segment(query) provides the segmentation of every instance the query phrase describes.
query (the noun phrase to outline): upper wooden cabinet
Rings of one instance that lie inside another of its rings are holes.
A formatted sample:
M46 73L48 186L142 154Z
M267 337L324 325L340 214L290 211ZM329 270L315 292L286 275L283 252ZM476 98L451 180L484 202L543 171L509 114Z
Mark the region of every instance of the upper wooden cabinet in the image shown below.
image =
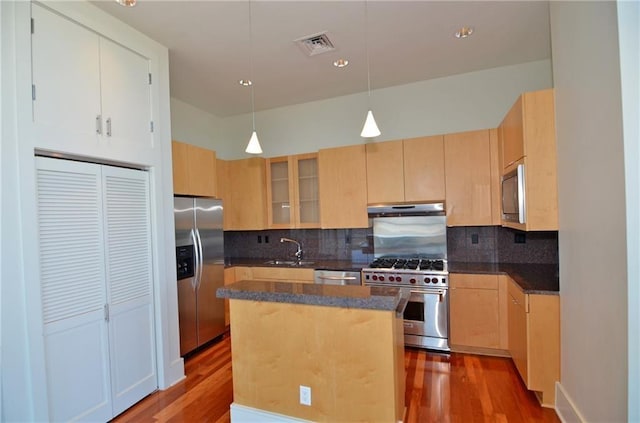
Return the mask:
M444 170L444 157L443 136L430 136L403 140L366 144L367 180L367 196L369 204L403 202L442 201L445 197Z
M537 392L542 405L554 407L555 399L555 383L560 380L560 306L559 295L549 295L525 294L513 280L508 277L508 341L509 351L516 366L527 388Z
M352 146L326 149L320 150L318 154L320 208L321 228L368 228L367 203L367 179L365 146L361 144Z
M555 125L554 96L553 89L523 93L506 115L498 130L502 155L502 175L511 171L520 164L524 164L525 174L525 205L526 223L522 224L514 222L503 221L501 225L523 230L558 230L557 191L557 167Z
M442 201L445 197L444 146L444 136L435 136L407 139L403 141L404 179L405 201Z
M265 159L256 157L246 159L226 161L227 181L225 195L224 230L261 230L266 228L266 202Z
M174 194L200 196L213 197L217 197L217 169L216 154L214 151L176 141L172 141L173 176Z
M266 168L267 192L267 204L268 224L269 228L316 228L320 226L320 212L318 188L318 159L316 153L277 157L267 159Z
M492 193L491 151L490 130L481 130L460 133L448 134L444 136L446 194L447 226L469 226L492 225L493 198Z

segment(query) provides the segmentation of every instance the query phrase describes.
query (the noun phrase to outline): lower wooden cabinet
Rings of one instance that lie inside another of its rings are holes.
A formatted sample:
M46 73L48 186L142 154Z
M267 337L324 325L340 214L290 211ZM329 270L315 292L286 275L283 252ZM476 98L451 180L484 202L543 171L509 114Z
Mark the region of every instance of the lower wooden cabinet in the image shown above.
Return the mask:
M558 295L547 295L525 294L513 280L509 279L508 288L509 299L508 314L509 352L525 384L529 390L535 391L542 405L551 407L555 406L555 383L560 380L560 300Z
M449 278L450 284L450 343L453 349L465 350L478 348L483 349L502 350L503 354L507 347L506 329L507 323L506 306L506 287L500 280L498 275L462 274L452 273Z

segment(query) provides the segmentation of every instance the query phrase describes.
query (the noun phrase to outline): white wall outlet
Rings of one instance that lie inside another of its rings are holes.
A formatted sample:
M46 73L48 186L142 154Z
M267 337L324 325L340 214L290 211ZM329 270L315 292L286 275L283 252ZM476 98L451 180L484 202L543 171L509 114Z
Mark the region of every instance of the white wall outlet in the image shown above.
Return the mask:
M311 388L307 386L300 385L300 404L310 406L311 404Z

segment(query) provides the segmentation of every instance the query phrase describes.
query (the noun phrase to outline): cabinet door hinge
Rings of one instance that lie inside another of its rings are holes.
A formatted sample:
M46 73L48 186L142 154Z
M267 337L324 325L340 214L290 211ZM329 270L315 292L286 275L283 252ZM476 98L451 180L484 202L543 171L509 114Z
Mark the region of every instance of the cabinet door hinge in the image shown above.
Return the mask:
M109 322L109 317L110 319L109 312L109 306L110 305L106 304L104 306L104 320L107 322Z
M35 30L35 23L34 18L31 18L30 25L31 23L31 34L34 34Z
M153 134L154 130L154 123L152 120L150 123L150 132L152 132Z
M36 88L35 84L32 84L32 100L35 101L36 99Z
M150 72L148 75L149 81L149 85L153 84L152 83L152 75Z

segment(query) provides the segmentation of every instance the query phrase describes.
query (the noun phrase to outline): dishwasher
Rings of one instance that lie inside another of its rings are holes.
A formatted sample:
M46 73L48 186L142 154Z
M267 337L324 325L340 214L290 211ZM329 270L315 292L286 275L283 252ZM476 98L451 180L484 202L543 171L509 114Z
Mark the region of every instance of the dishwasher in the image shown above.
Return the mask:
M357 271L322 270L314 270L314 283L319 284L344 285L361 285L361 273Z

